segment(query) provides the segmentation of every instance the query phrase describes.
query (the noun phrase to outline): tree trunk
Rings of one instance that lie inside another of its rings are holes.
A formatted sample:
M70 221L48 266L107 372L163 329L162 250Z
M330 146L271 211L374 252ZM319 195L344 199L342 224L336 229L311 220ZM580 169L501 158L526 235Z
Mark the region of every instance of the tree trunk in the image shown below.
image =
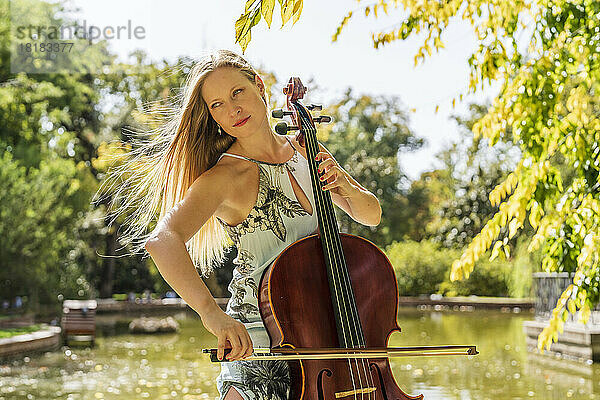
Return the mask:
M115 262L116 235L117 227L112 227L106 235L106 249L105 254L107 257L103 259L102 280L100 285L99 296L101 298L111 298L114 280Z

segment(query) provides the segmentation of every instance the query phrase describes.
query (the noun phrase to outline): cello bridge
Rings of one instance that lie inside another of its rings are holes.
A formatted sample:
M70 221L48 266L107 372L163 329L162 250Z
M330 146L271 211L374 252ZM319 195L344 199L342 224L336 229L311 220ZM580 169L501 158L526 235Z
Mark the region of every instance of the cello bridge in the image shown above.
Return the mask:
M335 398L340 398L357 394L361 394L370 393L376 390L376 387L369 387L367 388L361 388L359 389L335 393Z

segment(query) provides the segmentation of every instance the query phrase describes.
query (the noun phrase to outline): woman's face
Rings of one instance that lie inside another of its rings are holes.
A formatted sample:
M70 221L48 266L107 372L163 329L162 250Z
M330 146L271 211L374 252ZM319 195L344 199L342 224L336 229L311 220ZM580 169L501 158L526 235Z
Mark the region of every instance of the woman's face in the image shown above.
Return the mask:
M263 124L268 123L265 104L261 96L264 92L264 84L257 74L254 84L244 74L235 68L227 67L222 67L210 73L204 81L201 94L208 107L212 117L221 127L227 133L234 137L243 136L256 132ZM239 124L241 120L243 124Z

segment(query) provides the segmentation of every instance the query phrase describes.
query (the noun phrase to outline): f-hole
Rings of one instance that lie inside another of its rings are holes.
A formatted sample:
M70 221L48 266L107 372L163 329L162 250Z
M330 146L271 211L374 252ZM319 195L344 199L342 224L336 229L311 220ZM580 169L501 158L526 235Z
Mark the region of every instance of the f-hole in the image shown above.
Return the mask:
M291 172L287 169L286 169L292 188L297 200L305 211L309 213L312 217L313 211L310 201L302 189L297 182L295 178ZM308 211L302 203L304 201L308 207Z
M372 368L374 367L376 370L378 374L380 381L380 387L382 394L383 398L386 400L388 399L387 394L385 390L385 386L383 381L381 372L379 368L376 363L371 363L370 366Z
M331 371L327 369L323 369L323 370L319 372L318 377L317 387L318 391L318 399L320 400L324 400L323 380L323 376L322 378L323 373L326 373L329 378L332 374L332 372Z

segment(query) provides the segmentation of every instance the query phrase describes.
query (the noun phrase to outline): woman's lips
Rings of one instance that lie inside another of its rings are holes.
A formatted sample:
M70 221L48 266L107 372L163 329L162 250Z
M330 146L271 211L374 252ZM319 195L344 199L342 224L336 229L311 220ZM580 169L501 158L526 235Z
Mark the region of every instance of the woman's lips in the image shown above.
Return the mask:
M248 120L251 117L249 116L241 122L233 126L238 127L244 125Z

